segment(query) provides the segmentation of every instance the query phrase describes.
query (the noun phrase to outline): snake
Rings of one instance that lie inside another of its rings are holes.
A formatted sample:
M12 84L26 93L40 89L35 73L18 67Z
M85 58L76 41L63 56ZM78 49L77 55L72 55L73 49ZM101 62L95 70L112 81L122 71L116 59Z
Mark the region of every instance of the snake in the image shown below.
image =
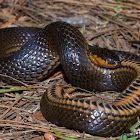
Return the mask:
M49 76L53 72L55 68L61 65L68 81L71 85L64 86L58 85L54 85L48 88L43 95L40 102L40 109L42 114L46 119L46 120L59 126L63 126L67 128L86 132L92 135L107 137L113 137L120 136L121 134L130 132L130 128L137 120L140 115L140 57L132 53L128 52L114 50L110 50L106 48L100 48L97 46L90 46L80 31L76 27L64 22L58 21L50 24L43 28L27 27L13 27L0 29L0 79L4 82L10 84L19 84L17 80L32 84L43 80ZM82 96L88 93L86 92L88 91L100 94L102 92L108 93L109 92L117 93L118 95L113 101L109 102ZM83 95L69 98L75 92L79 92Z

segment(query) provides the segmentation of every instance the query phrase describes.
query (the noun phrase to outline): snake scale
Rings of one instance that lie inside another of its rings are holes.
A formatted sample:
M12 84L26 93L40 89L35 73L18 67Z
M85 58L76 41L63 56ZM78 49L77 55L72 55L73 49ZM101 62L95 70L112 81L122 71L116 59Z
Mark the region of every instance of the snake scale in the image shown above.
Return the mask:
M95 135L108 137L111 136L115 137L128 132L130 127L135 123L140 115L140 57L131 53L118 51L115 51L88 45L85 39L78 29L69 24L62 22L54 22L41 29L25 27L16 27L1 29L0 32L0 50L1 48L0 57L0 74L6 75L25 82L35 82L43 80L46 77L61 63L66 76L70 82L74 87L70 86L53 86L47 89L41 100L40 106L42 114L47 120L60 126L64 126L68 128L75 129ZM74 92L80 90L76 87L80 87L81 94L86 92L83 89L90 91L101 92L114 91L120 93L118 97L113 102L108 102L80 97L70 98L65 96L66 94L70 95ZM11 84L18 84L15 80L9 78L1 75L0 79L5 82Z

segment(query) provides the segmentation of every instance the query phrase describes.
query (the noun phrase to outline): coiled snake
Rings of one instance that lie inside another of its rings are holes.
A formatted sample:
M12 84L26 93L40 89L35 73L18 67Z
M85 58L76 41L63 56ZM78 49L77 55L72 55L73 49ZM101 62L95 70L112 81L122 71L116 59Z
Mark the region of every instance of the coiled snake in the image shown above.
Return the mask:
M1 51L0 54L0 74L4 74L25 82L34 82L42 80L47 76L61 63L61 64L68 79L74 87L66 86L67 87L53 86L45 92L41 100L41 111L44 117L49 121L58 125L80 130L95 135L108 137L109 136L117 136L129 131L130 126L136 122L140 112L140 57L133 54L119 51L113 51L92 46L89 46L82 35L75 27L63 22L55 22L42 29L21 27L1 29L0 34ZM99 92L104 91L113 91L120 92L120 95L111 103L98 101L87 98L66 98L64 93L70 94L78 89L75 87L79 87L91 91L95 91ZM11 84L15 84L15 81L6 77L0 76L3 81Z

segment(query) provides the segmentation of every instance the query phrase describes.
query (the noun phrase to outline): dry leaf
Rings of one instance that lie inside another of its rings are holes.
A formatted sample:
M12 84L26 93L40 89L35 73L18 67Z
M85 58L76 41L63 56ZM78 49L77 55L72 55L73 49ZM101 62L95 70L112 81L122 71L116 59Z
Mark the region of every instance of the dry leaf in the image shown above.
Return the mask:
M47 133L45 133L44 136L45 140L55 140L54 136L51 135Z

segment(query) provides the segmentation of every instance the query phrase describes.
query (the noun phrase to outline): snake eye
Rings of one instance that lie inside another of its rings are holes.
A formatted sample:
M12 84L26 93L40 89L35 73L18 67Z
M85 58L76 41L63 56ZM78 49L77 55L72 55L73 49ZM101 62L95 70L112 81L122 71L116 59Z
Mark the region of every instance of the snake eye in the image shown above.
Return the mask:
M110 68L116 68L120 66L121 64L121 63L118 56L116 54L112 54L114 53L110 50L104 48L104 49L99 48L102 50L98 50L98 48L96 52L96 49L94 52L90 52L89 56L90 56L91 61L96 65L101 67Z

